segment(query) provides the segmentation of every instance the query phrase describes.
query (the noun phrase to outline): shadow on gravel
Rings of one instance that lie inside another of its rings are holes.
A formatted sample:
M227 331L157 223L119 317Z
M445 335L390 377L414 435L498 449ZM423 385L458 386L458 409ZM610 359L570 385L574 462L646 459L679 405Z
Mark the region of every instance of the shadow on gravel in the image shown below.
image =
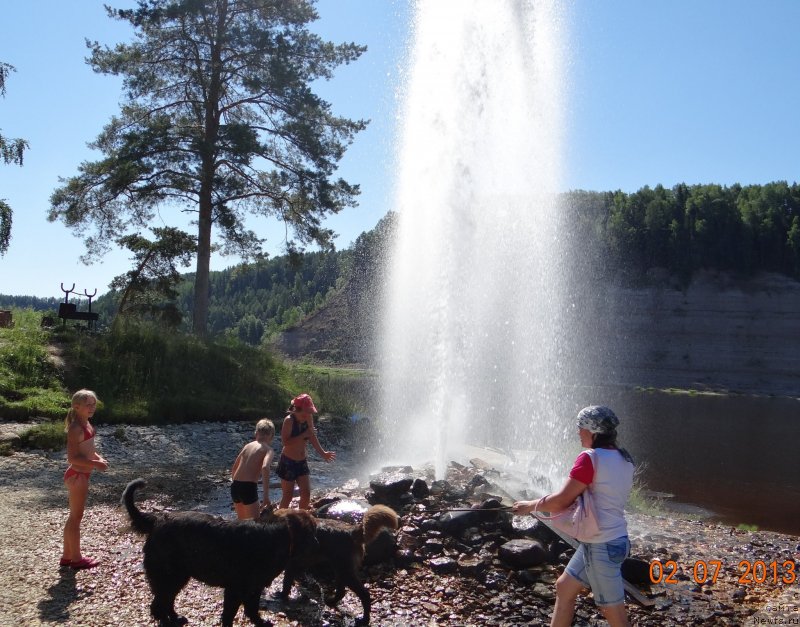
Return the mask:
M43 622L67 622L70 617L70 605L78 599L78 592L76 586L76 578L75 571L69 568L62 568L60 579L47 589L48 596L37 603L40 617Z
M126 467L103 473L95 472L91 476L87 508L100 504L119 505L122 493L128 482L138 477L144 477L148 482L148 488L152 495L161 495L167 506L189 509L203 499L206 494L225 481L221 472L219 479L215 481L206 476L202 476L203 468L181 467L163 465L139 469ZM66 509L68 500L67 491L63 484L63 473L67 465L62 463L59 467L49 468L15 469L14 484L41 488L29 502L19 505L32 510L60 508Z

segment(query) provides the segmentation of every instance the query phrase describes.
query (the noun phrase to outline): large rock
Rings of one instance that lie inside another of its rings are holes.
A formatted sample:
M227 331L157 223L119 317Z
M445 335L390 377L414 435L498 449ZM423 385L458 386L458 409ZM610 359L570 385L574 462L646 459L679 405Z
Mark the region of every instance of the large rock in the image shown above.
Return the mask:
M378 501L384 503L393 503L399 501L402 497L408 493L413 483L414 479L406 473L402 472L381 472L374 476L370 480L370 487Z
M548 561L549 555L547 549L540 543L534 540L524 539L514 539L502 545L498 551L498 555L503 562L512 568L522 569L540 565Z

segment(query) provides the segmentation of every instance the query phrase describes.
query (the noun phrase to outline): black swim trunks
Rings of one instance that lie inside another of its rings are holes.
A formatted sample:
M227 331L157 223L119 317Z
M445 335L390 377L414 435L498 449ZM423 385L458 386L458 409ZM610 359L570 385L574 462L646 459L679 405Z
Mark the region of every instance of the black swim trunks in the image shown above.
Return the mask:
M241 503L245 505L250 505L258 500L257 482L250 482L233 480L231 486L231 496L234 503Z
M281 455L276 470L276 474L282 479L288 481L294 481L299 477L311 474L306 459L300 460L300 461L291 459L282 454Z

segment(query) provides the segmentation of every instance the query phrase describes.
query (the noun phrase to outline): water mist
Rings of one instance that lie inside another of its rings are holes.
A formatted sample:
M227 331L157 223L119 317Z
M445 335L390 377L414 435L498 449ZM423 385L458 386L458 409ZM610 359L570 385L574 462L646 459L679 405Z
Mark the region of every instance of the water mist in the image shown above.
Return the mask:
M564 16L556 1L423 0L416 4L413 41L401 115L395 203L399 221L385 285L380 352L381 395L381 437L375 450L376 464L433 462L440 478L449 459L458 459L464 444L503 449L524 466L530 475L561 481L569 451L576 451L573 421L565 417L560 386L572 378L570 359L575 341L565 321L572 303L565 295L565 255L556 194L560 184L564 96Z

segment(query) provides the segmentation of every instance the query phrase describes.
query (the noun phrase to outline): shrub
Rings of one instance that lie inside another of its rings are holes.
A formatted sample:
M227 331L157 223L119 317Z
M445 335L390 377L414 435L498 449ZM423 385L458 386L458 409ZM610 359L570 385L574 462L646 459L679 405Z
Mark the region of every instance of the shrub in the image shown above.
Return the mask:
M19 447L24 448L44 449L45 450L56 451L64 449L66 445L66 435L63 421L38 424L27 429L20 434Z
M97 411L105 422L154 422L159 423L204 420L250 419L256 416L279 411L288 396L278 381L278 366L268 350L248 346L234 339L209 341L143 323L127 323L102 336L79 335L69 347L70 359L82 366L70 374L71 387L87 387L96 391L105 404L104 412Z

